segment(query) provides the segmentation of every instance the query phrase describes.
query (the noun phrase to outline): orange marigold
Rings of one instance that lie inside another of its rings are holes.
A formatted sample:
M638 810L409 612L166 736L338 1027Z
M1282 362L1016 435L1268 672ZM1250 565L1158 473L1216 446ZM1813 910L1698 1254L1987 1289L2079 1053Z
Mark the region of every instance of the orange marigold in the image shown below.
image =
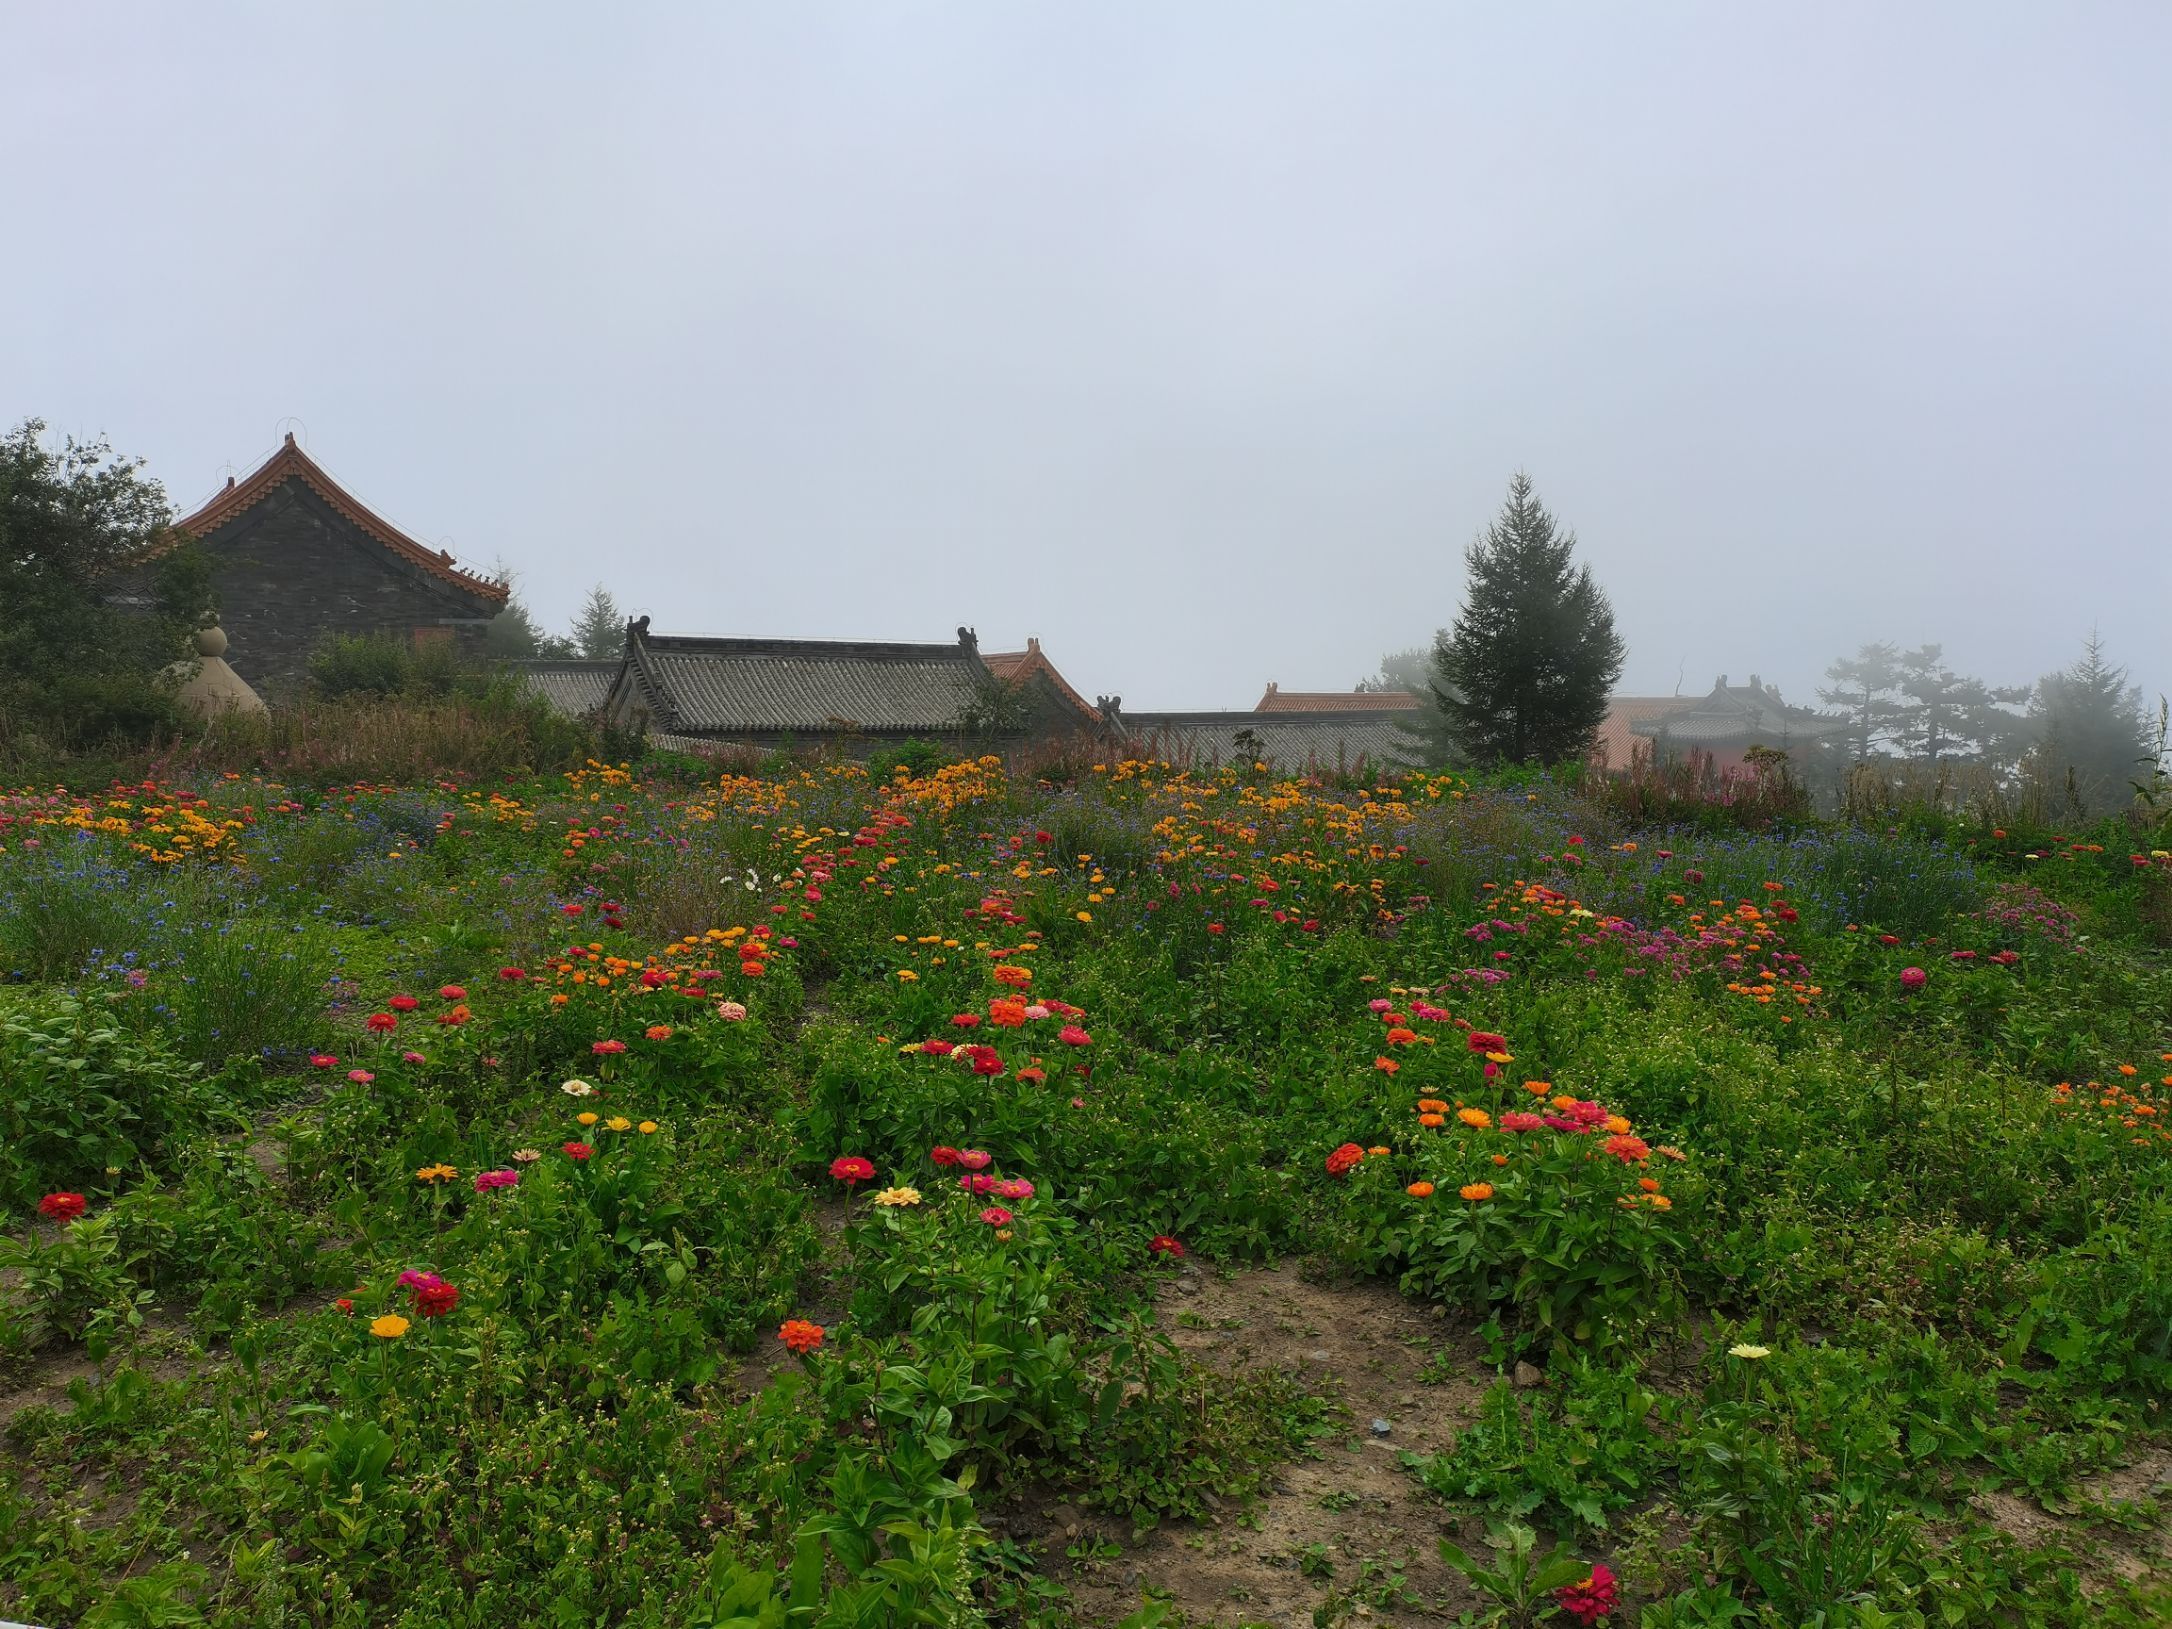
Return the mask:
M1435 1185L1429 1181L1419 1180L1407 1185L1406 1192L1414 1197L1423 1198L1431 1196L1435 1190Z
M1476 1182L1462 1186L1459 1190L1460 1197L1470 1202L1481 1202L1492 1199L1496 1190L1490 1183Z
M1458 1111L1457 1118L1465 1125L1474 1129L1484 1129L1492 1125L1492 1117L1487 1111L1472 1107L1466 1107Z

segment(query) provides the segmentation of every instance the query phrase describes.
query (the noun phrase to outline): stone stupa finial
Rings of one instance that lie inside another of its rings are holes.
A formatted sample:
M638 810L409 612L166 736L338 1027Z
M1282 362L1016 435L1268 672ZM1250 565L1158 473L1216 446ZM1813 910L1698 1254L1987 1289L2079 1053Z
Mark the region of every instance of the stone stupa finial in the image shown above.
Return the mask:
M269 712L263 700L224 660L230 641L214 616L192 636L197 661L180 663L167 670L176 687L173 696L178 707L191 717L207 720L225 712L260 715Z

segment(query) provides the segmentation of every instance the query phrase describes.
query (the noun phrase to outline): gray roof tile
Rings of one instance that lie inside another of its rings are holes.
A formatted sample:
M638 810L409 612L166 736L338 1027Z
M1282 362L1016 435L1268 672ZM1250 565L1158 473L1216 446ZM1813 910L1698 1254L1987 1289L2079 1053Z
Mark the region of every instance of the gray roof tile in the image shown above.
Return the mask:
M990 676L976 653L964 643L920 644L839 641L704 638L642 634L631 647L644 690L660 705L659 723L680 734L882 732L942 731L953 727Z

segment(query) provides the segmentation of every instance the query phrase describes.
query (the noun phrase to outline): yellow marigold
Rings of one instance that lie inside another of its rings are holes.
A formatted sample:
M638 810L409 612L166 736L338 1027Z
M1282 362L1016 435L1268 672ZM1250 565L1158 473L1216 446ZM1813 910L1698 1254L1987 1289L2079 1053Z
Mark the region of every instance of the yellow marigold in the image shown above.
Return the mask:
M1076 913L1076 920L1082 923L1091 923L1093 918L1090 912L1081 910Z
M396 1339L404 1335L410 1327L409 1320L396 1314L385 1314L374 1319L368 1329L372 1336L383 1339Z
M1492 1125L1492 1117L1487 1111L1473 1107L1465 1107L1458 1111L1457 1118L1465 1125L1474 1129L1484 1129Z
M585 1127L594 1126L599 1122L600 1116L592 1111L583 1111L576 1116L577 1123Z
M632 1122L625 1116L614 1116L604 1122L606 1129L616 1132L623 1132L631 1128Z
M636 1129L643 1134L653 1134L660 1129L658 1123L650 1120L644 1120L638 1124Z

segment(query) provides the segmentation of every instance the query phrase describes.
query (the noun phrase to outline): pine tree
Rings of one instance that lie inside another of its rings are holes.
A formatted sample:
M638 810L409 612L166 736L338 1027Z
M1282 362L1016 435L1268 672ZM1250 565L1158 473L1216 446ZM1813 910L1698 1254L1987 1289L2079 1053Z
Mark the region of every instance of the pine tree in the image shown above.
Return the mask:
M1889 745L1904 708L1899 696L1900 654L1898 647L1887 642L1862 645L1855 657L1836 660L1825 673L1834 684L1817 691L1820 700L1847 713L1851 728L1843 742L1853 762L1866 761Z
M2128 670L2109 664L2099 637L2093 629L2085 642L2083 656L2069 668L2044 676L2037 684L2028 714L2039 735L2028 759L2033 773L2050 782L2071 782L2084 805L2096 809L2124 807L2130 800L2133 783L2147 777L2150 741L2139 687L2128 684Z
M600 583L591 590L570 630L570 639L580 657L589 660L606 660L620 655L625 645L625 621L612 594Z
M1518 472L1499 516L1467 549L1468 591L1454 625L1436 640L1431 691L1457 745L1476 763L1560 763L1584 758L1622 666L1624 647L1614 628L1610 604L1586 567L1572 564L1575 535L1557 530L1554 518L1535 497L1529 477Z
M1932 764L1960 760L2008 768L2019 762L2028 737L2028 721L2009 709L2029 699L2029 687L1991 687L1978 678L1957 674L1942 662L1942 646L1931 644L1899 656L1897 686L1903 698L1893 729L1894 739L1907 756Z

